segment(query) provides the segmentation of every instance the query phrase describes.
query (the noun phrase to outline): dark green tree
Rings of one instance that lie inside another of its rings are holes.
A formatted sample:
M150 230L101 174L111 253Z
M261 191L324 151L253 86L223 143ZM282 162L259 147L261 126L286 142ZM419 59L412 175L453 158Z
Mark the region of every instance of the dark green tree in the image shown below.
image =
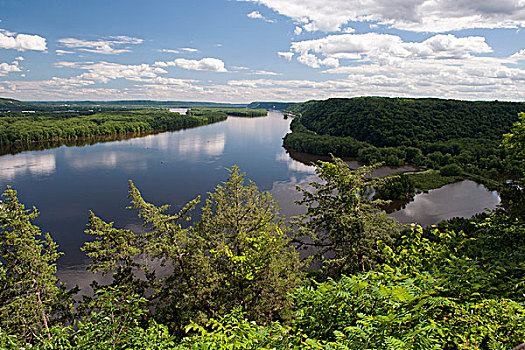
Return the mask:
M200 220L195 226L194 233L202 243L199 250L201 265L194 267L202 271L202 283L209 289L208 296L199 302L207 306L217 314L221 314L240 306L245 310L250 319L265 322L286 317L289 311L289 294L300 282L301 270L298 254L290 244L290 240L285 233L287 229L279 216L278 205L268 192L260 192L253 182L245 183L245 175L240 173L239 168L235 167L230 171L229 180L216 187L207 200Z
M39 227L32 223L38 215L37 208L27 209L19 201L16 191L8 186L0 202L0 327L9 333L27 341L33 340L43 333L46 337L50 337L49 330L59 313L68 304L60 298L64 295L55 277L56 269L56 262L60 255L57 249L57 245L48 233L43 235Z
M332 162L319 162L316 166L316 172L320 181L311 182L308 188L297 188L302 192L303 198L298 203L307 207L307 213L297 218L295 222L298 229L296 238L304 248L314 248L316 260L321 263L327 276L338 277L342 274L347 274L373 269L380 258L380 254L377 243L380 239L384 242L390 242L392 237L400 226L394 219L387 217L384 211L380 210L380 206L387 202L376 199L370 199L370 189L385 183L386 178L371 178L371 172L375 167L365 166L353 171L340 159L334 158Z
M510 133L504 135L503 144L504 147L508 153L507 161L513 166L515 166L520 173L522 183L525 183L525 113L519 113L520 120L514 124L512 129Z

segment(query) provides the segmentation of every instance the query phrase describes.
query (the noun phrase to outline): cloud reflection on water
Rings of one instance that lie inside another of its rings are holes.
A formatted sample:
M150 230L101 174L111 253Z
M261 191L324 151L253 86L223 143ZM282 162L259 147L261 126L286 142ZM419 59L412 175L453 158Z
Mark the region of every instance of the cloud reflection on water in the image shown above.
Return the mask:
M0 181L8 181L12 180L16 177L23 176L29 174L33 176L48 176L56 172L56 161L54 153L42 154L23 153L21 154L0 156Z

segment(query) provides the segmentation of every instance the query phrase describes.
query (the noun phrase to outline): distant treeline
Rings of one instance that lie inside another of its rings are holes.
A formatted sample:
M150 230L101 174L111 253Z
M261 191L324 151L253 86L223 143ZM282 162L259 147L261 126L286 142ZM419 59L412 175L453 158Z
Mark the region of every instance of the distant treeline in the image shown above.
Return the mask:
M163 101L141 100L128 100L106 101L57 101L35 102L24 102L13 99L0 98L0 111L49 111L88 110L101 111L110 110L124 110L146 108L152 108L156 107L161 108L171 107L204 108L244 108L247 104L236 104L207 102L185 101Z
M173 112L152 110L107 112L84 115L80 113L0 113L0 147L6 147L15 144L26 144L34 142L64 140L71 140L110 135L120 135L132 133L138 134L148 132L173 130L197 126L225 120L228 116L224 113L216 111L212 112L205 111L197 115L181 115Z
M187 112L191 115L206 115L212 113L221 113L232 116L249 117L256 117L267 116L267 111L259 109L237 108L194 108Z
M331 99L324 101L312 101L305 104L296 106L288 111L301 117L293 120L291 127L293 132L285 137L284 143L286 147L297 151L321 155L333 154L337 156L357 157L360 161L371 163L382 161L390 165L400 165L406 162L421 166L437 169L450 164L459 164L465 171L493 178L502 173L516 173L518 169L505 169L504 152L499 146L502 134L507 133L518 119L518 113L525 111L525 103L499 102L473 102L452 100L367 97L349 99Z
M251 102L247 107L247 108L256 109L279 110L285 110L291 108L295 105L297 105L297 103L280 102Z

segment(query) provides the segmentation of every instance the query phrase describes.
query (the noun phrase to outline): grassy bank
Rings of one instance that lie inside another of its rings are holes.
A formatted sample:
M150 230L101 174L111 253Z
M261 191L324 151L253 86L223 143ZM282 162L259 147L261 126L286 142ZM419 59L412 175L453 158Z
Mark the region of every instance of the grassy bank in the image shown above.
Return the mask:
M462 176L442 176L439 171L435 170L427 170L422 172L418 172L404 173L413 182L414 188L416 193L421 192L427 192L433 189L439 188L448 184L460 181L464 179Z

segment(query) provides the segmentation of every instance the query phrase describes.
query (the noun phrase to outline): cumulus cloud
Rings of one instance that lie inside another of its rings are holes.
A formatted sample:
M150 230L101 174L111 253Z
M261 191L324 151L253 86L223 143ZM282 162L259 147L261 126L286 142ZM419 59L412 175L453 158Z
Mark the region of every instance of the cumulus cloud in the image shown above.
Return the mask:
M459 38L453 35L436 35L422 42L405 42L398 36L388 34L368 33L366 34L348 34L332 35L319 39L295 42L291 44L291 49L298 54L298 61L306 65L316 68L325 65L338 66L338 59L346 59L362 61L377 61L388 62L395 58L442 59L467 58L475 54L489 53L493 51L483 37L469 37ZM324 56L324 60L317 55Z
M0 76L4 76L11 72L20 72L21 70L18 65L18 61L14 60L11 64L7 63L0 63Z
M199 52L199 50L194 48L184 47L182 48L180 48L180 50L188 52L190 52L194 53Z
M289 61L293 58L294 54L293 52L278 52L278 54L279 56L284 58Z
M14 49L18 51L34 50L35 51L45 51L47 48L46 39L38 35L18 34L7 31L0 31L0 48L7 49Z
M180 58L172 61L164 62L155 62L155 66L162 67L174 66L188 70L206 71L223 72L227 72L224 62L222 60L210 57L199 60L192 60Z
M132 65L127 65L102 61L97 63L87 62L58 62L54 65L60 68L70 68L86 70L87 72L75 77L64 80L61 80L55 77L55 82L80 85L88 85L96 83L106 83L111 80L118 79L124 79L134 81L139 81L143 78L155 78L160 74L167 73L164 69L146 64Z
M316 56L307 52L305 52L300 55L297 59L300 63L304 64L313 68L319 68L322 66L329 66L336 67L339 65L339 61L337 58L329 57L325 59L320 59Z
M247 17L254 19L261 19L267 22L272 23L275 21L268 19L261 14L261 13L257 11L253 11L248 14L247 13Z
M423 32L444 32L472 28L515 28L525 26L525 2L521 0L502 0L496 2L492 0L394 0L390 1L380 0L331 0L328 7L325 0L237 0L261 4L300 23L303 29L310 31L321 31L330 32L339 31L343 25L351 21L365 22L373 22L399 29Z
M58 42L66 48L75 48L81 51L89 52L108 55L113 54L118 54L126 52L131 52L131 50L127 48L116 48L116 46L142 44L143 39L125 36L112 36L105 40L99 40L93 41L70 38L59 39ZM61 50L59 54L70 53L67 51Z

